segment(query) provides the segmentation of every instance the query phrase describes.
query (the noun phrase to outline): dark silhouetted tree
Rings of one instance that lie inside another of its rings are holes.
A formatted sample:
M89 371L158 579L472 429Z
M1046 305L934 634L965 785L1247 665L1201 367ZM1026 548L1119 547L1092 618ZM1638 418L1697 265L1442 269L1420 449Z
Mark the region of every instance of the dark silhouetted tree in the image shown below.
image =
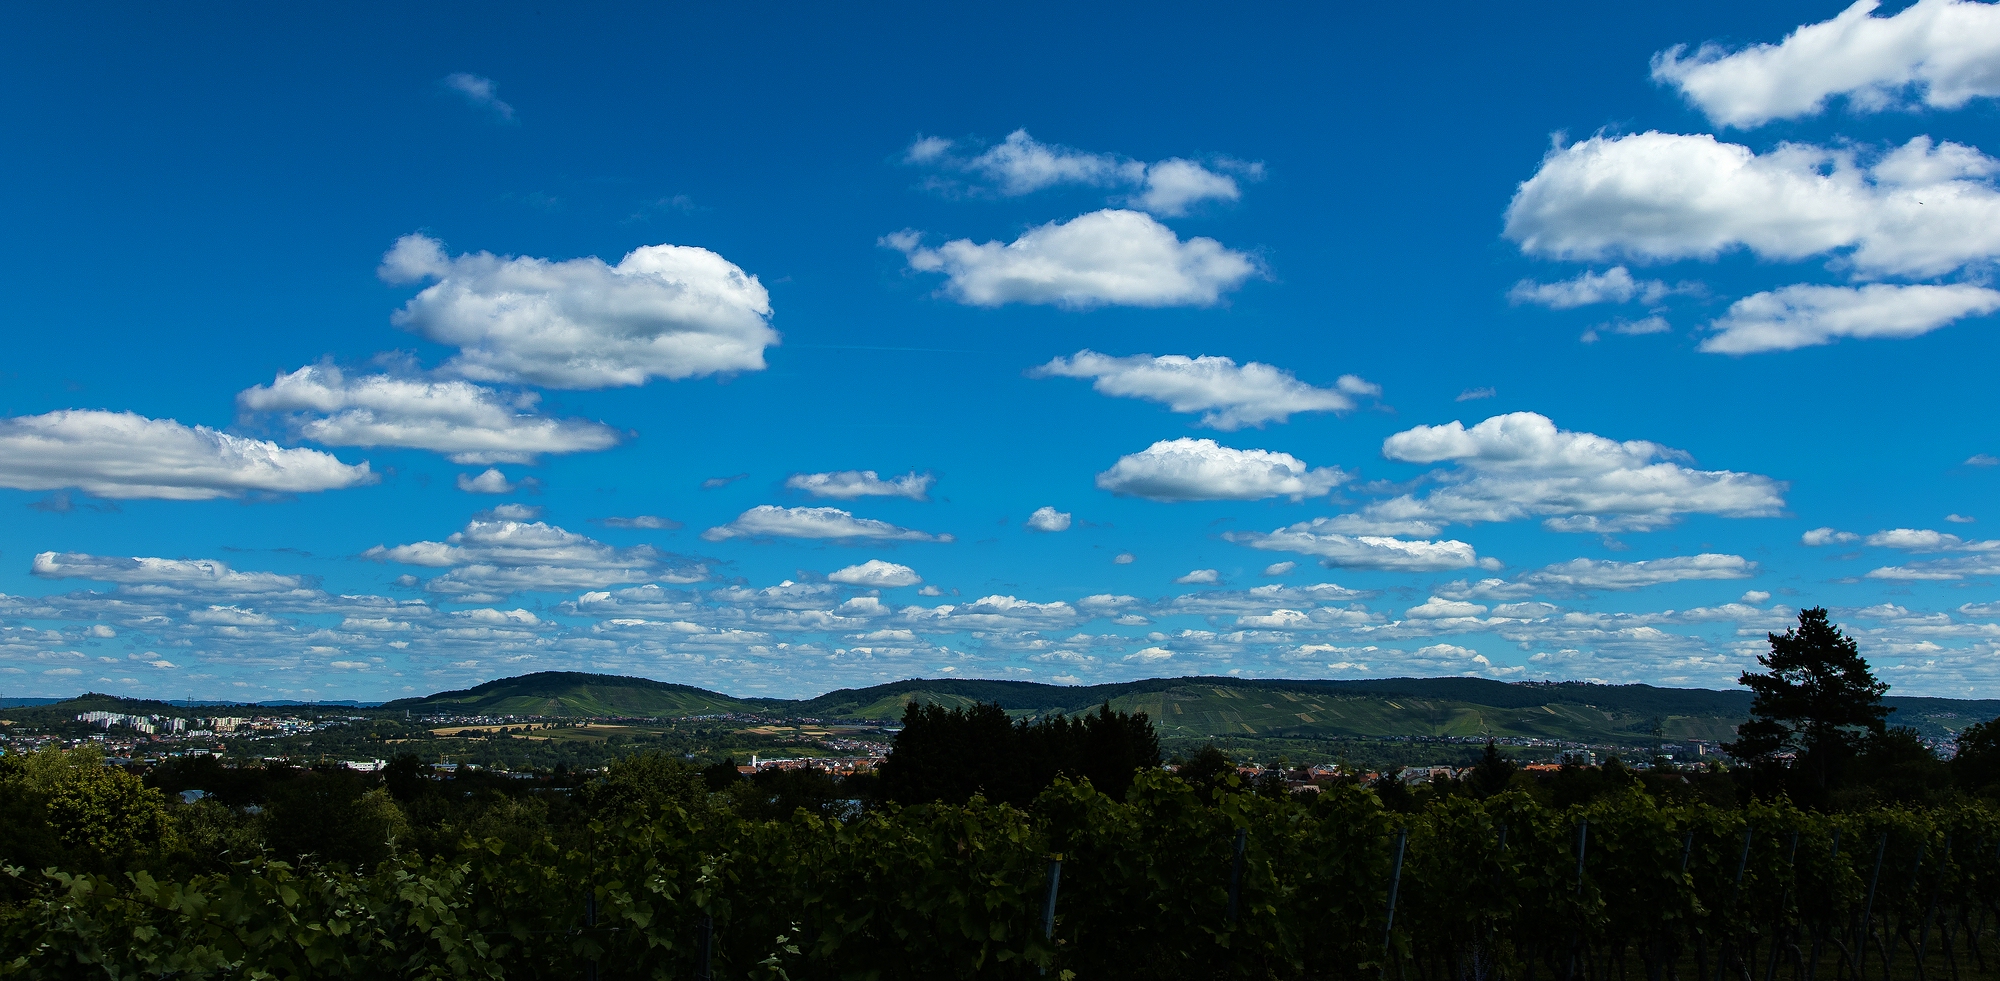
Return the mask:
M740 812L751 819L784 820L801 808L821 816L832 816L844 797L840 781L827 771L815 766L795 769L765 769L746 780L733 773L729 791L737 800Z
M1958 734L1957 751L1948 764L1954 784L1966 792L1976 794L2000 784L2000 718L1986 722L1971 724Z
M939 705L913 702L906 706L902 727L879 770L882 796L899 803L914 804L937 800L959 803L982 791L997 799L1012 789L1020 762L1013 737L1014 723L997 704L979 704L967 709L946 709Z
M1116 800L1124 799L1137 773L1141 770L1160 767L1162 760L1157 734L1146 713L1126 713L1113 711L1107 701L1094 713L1085 715L1080 722L1081 737L1072 762L1078 773L1089 780L1096 789Z
M1927 806L1945 803L1952 791L1948 767L1922 739L1917 730L1909 727L1894 727L1865 738L1843 781L1845 785L1835 801L1842 809L1873 804L1895 804L1907 806Z
M710 790L719 791L727 790L743 780L743 776L734 757L729 756L704 768L701 772L705 784Z
M1888 711L1880 702L1889 685L1876 680L1854 641L1829 621L1824 607L1801 610L1797 626L1781 634L1768 634L1770 652L1757 658L1767 673L1744 672L1738 682L1753 691L1752 719L1738 727L1736 740L1723 748L1736 759L1769 764L1782 753L1796 753L1792 784L1823 800L1844 766L1869 737L1883 734Z
M436 793L436 781L431 779L432 772L430 767L414 754L397 754L382 770L383 785L399 804L406 804Z
M1211 743L1205 745L1191 758L1177 761L1175 775L1188 784L1205 800L1210 799L1216 790L1234 786L1239 782L1236 764Z
M1370 788L1386 809L1401 813L1414 813L1422 806L1416 795L1404 781L1405 767L1396 766L1381 773Z
M586 799L592 810L635 813L651 815L675 806L698 807L706 800L708 789L701 770L677 757L658 751L644 751L620 758L606 768L603 777L586 789Z
M1477 796L1483 798L1499 793L1507 788L1517 770L1516 765L1499 752L1495 742L1489 739L1481 756L1465 780L1467 787Z
M1137 770L1160 764L1157 736L1146 714L1113 711L1106 702L1097 712L1077 717L1058 715L1031 721L1014 721L996 704L985 703L949 711L938 705L912 703L905 709L904 726L879 770L879 795L906 805L931 801L963 802L975 794L1025 807L1059 775L1088 779L1097 790L1122 800Z
M344 768L329 766L310 768L271 786L262 822L265 840L280 857L294 860L309 856L359 867L371 866L392 855L393 840L407 828L406 820L387 790L373 786L373 779Z

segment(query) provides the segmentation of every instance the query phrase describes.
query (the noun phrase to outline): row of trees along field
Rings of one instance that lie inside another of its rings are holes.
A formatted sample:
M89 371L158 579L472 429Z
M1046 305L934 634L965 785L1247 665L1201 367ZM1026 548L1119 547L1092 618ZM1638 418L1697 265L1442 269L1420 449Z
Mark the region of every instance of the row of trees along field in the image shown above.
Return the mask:
M1294 794L1280 781L1246 782L1212 750L1164 771L1150 721L1103 708L1081 717L1012 721L992 706L953 711L915 705L880 775L842 782L818 771L766 771L755 778L658 754L628 756L600 773L522 782L469 773L441 780L408 758L377 774L187 760L137 776L74 752L0 758L0 977L1032 978L1604 978L1695 981L2000 975L2000 725L1972 726L1949 764L1886 724L1877 683L1851 640L1813 609L1746 676L1757 710L1730 750L1743 764L1720 774L1572 767L1550 775L1518 772L1492 748L1466 779L1415 787L1340 782Z

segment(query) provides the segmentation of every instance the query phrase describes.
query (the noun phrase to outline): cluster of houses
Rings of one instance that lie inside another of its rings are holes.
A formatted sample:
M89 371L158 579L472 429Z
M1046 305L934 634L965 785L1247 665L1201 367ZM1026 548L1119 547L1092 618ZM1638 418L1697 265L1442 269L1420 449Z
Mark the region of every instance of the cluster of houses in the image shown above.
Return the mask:
M738 764L737 771L747 777L766 770L790 770L816 768L843 777L869 772L879 766L885 754L863 756L788 758L764 760L757 754L753 754L748 764Z
M1406 767L1385 771L1351 771L1338 764L1324 764L1301 768L1287 769L1247 764L1236 767L1239 777L1246 783L1275 778L1283 780L1287 788L1295 793L1318 793L1325 787L1351 778L1363 786L1373 786L1383 780L1394 780L1410 788L1440 781L1463 780L1470 774L1472 766L1456 767L1443 765ZM1530 773L1557 773L1566 765L1594 767L1601 764L1597 751L1579 750L1565 754L1563 762L1539 762L1520 765L1520 770ZM1675 764L1682 770L1704 771L1708 769L1706 747L1699 747L1696 755L1699 761ZM1627 764L1634 769L1648 769L1650 764L1640 763Z

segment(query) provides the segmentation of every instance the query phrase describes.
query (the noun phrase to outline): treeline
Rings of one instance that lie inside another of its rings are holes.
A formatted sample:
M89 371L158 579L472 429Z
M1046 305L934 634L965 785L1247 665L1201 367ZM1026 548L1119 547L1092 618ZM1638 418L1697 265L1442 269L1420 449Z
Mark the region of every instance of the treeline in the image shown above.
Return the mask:
M1024 807L1059 776L1084 779L1114 798L1122 798L1137 772L1162 765L1159 738L1145 713L1129 714L1112 710L1108 703L1080 716L1057 715L1031 720L1013 720L998 704L984 703L964 710L914 703L908 704L891 752L881 767L879 796L905 805L935 801L963 802L975 795Z
M1968 727L1949 763L1868 708L1881 693L1862 663L1846 663L1847 700L1791 701L1783 685L1758 694L1763 725L1744 733L1744 766L1703 772L1602 766L1524 773L1490 744L1459 780L1302 781L1306 773L1265 770L1249 780L1212 745L1164 770L1150 720L1112 711L1017 721L992 704L952 711L914 704L880 773L841 780L819 769L766 770L747 778L726 758L704 768L680 756L638 752L592 774L564 770L529 781L465 770L446 778L408 756L379 773L186 758L135 776L81 750L0 758L0 977L622 977L916 978L920 977L1295 978L1653 978L1956 977L2000 972L2000 722ZM1859 659L1819 611L1806 611L1799 631L1831 665ZM1800 670L1773 634L1772 677Z
M272 760L241 766L212 756L181 757L139 772L105 767L94 750L0 756L0 865L112 875L141 868L170 878L217 870L250 855L368 868L395 855L434 856L450 852L462 838L496 839L519 845L545 839L567 849L588 835L591 822L614 813L647 813L695 798L749 820L784 819L798 809L831 820L892 802L964 801L976 794L1024 807L1061 774L1123 793L1137 771L1160 766L1158 742L1147 719L1102 708L1086 715L1014 722L992 705L950 712L913 704L889 762L880 774L841 779L821 769L766 769L746 778L730 758L701 769L677 755L636 752L589 776L563 765L532 780L464 768L445 776L411 755L399 756L380 772L362 773L337 765L296 766ZM0 901L19 893L17 882L0 882Z
M783 819L750 818L681 762L654 757L618 766L590 796L595 810L581 835L462 836L425 852L401 849L365 868L332 861L278 862L252 850L201 872L170 877L137 860L122 875L6 870L16 898L0 909L0 977L222 977L751 978L1337 978L1515 978L1908 976L1921 963L1932 977L1993 974L2000 919L2000 811L1981 803L1814 814L1781 801L1737 808L1665 803L1630 781L1584 804L1552 808L1521 789L1443 797L1405 814L1351 783L1308 794L1258 795L1226 773L1204 790L1160 769L1140 771L1121 801L1061 776L1025 809L975 796L963 803L887 804L838 821L800 809Z
M843 779L811 767L740 775L733 758L700 768L678 756L638 752L590 774L561 767L530 780L469 769L441 775L411 756L400 756L378 773L270 762L239 766L208 756L178 758L142 773L104 767L90 751L0 757L0 865L116 875L142 868L168 878L216 871L249 856L367 869L393 856L444 856L466 838L574 847L589 835L591 822L625 811L646 813L696 796L747 821L784 820L800 809L824 820L849 820L865 810L930 802L963 803L976 796L1026 809L1059 777L1086 783L1120 801L1136 776L1161 765L1159 742L1147 718L1101 708L1088 714L1016 721L993 705L953 710L912 704L890 756L878 773ZM1820 810L1859 810L1884 805L1935 809L1974 799L2000 800L2000 724L1969 726L1954 760L1941 761L1904 729L1858 737L1829 789L1818 788L1814 770L1774 762L1722 771L1630 770L1619 764L1525 773L1490 745L1461 779L1406 782L1393 770L1368 790L1385 809L1408 814L1460 797L1484 798L1513 789L1557 810L1636 790L1660 806L1696 804L1735 810L1759 799L1787 798ZM1236 765L1212 746L1174 763L1180 779L1204 795L1227 788L1272 798L1290 797L1311 775L1274 768L1238 781ZM16 882L0 882L0 901L21 896Z

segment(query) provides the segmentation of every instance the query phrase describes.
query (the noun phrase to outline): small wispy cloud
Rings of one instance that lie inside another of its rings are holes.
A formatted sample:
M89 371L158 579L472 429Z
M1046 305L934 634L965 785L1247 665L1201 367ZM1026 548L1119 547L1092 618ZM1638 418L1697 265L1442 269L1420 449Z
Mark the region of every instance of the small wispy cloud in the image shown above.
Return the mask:
M459 71L445 77L442 82L446 87L461 94L473 106L490 110L506 121L515 121L515 111L511 105L499 99L497 95L497 83L489 78Z
M628 517L615 516L592 520L596 523L608 528L632 530L674 530L683 526L680 522L653 515L639 515Z
M457 486L461 491L470 493L501 494L512 492L517 486L508 480L502 471L495 468L490 468L475 476L463 473L457 476Z

